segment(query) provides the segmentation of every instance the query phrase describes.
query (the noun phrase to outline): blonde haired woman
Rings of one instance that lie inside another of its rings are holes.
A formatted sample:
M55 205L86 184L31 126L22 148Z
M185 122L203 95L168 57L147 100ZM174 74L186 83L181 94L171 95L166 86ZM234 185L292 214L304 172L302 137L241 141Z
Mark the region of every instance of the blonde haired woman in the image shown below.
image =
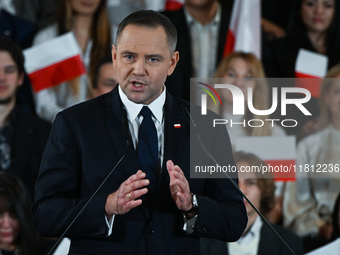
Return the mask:
M38 115L43 118L49 121L53 121L57 113L65 108L86 100L89 95L89 82L94 76L96 66L101 58L110 52L112 43L111 28L107 15L106 8L106 0L83 1L79 0L61 0L59 3L59 9L57 21L52 25L44 29L38 33L34 40L34 45L39 44L71 31L73 32L83 53L83 60L86 67L88 76L84 75L78 78L50 89L46 89L41 91L36 94L36 106Z
M253 53L233 52L220 61L214 76L216 78L224 78L227 83L237 86L242 90L245 101L245 112L244 116L240 115L233 115L233 98L231 92L227 89L220 89L218 92L222 100L222 107L217 108L211 107L209 108L221 115L221 117L230 121L239 123L244 121L245 125L241 124L231 125L228 122L227 127L232 143L234 143L237 137L248 136L272 136L270 135L284 136L285 132L282 128L275 124L272 127L272 122L265 120L271 117L267 115L256 115L251 113L246 103L247 101L247 88L250 87L253 89L253 105L256 110L266 110L270 108L269 101L269 91L268 84L264 81L265 76L262 64ZM252 127L248 125L248 121L252 119L262 120L251 125L258 125L263 122L263 126L259 127Z
M318 236L325 239L330 238L332 221L331 216L335 199L340 190L340 174L339 172L340 162L340 80L340 63L329 71L322 84L320 91L319 101L321 113L320 114L320 121L327 126L322 130L306 137L298 143L296 164L297 166L297 178L296 182L290 183L286 191L284 203L284 224L300 236L307 238ZM320 170L323 173L315 173Z

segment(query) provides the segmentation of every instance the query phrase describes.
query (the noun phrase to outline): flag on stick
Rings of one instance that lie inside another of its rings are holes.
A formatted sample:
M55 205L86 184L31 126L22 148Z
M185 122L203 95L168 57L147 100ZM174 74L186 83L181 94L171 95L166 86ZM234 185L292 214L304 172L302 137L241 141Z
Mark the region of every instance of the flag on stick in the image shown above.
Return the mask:
M44 89L53 87L61 83L75 78L86 73L86 69L83 63L81 55L81 50L73 33L68 33L27 49L23 53L25 57L25 68L32 85L34 92L38 92Z
M235 0L233 6L229 29L228 28L227 38L224 50L224 57L230 53L234 51L239 51L250 52L256 55L260 60L261 52L261 41L260 4L260 0Z

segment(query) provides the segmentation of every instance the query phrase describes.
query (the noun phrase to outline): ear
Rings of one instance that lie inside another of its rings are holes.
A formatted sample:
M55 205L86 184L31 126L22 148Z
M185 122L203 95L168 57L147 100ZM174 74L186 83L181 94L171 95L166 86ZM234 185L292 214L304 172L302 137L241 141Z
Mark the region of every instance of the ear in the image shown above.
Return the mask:
M18 82L17 86L18 84L18 87L22 85L24 80L24 72L22 72L19 76Z
M178 61L179 61L179 52L177 51L175 51L172 56L170 60L170 65L168 71L168 76L170 76L173 72L174 71Z
M117 49L115 45L113 45L112 48L112 59L113 67L116 71L117 67Z

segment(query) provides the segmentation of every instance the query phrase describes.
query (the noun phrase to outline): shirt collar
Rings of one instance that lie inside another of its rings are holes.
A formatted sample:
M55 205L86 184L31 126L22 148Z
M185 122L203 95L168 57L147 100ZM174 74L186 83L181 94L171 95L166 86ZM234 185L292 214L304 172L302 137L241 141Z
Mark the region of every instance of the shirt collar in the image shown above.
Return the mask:
M263 224L261 218L258 216L255 220L251 227L246 235L241 237L237 242L240 245L247 245L255 238L260 236L260 232Z
M207 26L211 24L219 24L219 23L221 19L221 6L219 2L217 2L217 11L214 17L208 24L207 24L203 26ZM186 6L184 4L184 9L183 7L184 12L187 22L187 24L191 24L198 23L200 24L200 22L190 15L189 11L188 11Z
M128 118L130 122L134 121L139 114L141 110L144 105L135 103L127 98L127 97L124 93L119 85L118 86L118 92L123 104L127 110ZM147 106L149 107L157 121L162 124L163 118L163 107L165 103L166 95L166 86L164 86L164 89L160 96L157 98Z

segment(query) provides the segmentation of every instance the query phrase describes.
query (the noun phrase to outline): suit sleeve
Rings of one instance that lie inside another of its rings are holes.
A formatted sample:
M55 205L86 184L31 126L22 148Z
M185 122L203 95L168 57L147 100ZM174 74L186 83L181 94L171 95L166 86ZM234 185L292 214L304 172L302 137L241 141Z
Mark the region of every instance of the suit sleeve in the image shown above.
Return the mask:
M43 155L39 175L36 183L35 194L35 202L33 208L33 219L35 227L40 235L48 237L56 237L62 234L87 202L89 197L79 197L82 178L82 170L81 149L77 142L76 136L67 119L63 113L59 113L53 125L50 136ZM105 204L107 195L101 194L95 196L86 206L92 210L85 209L67 232L66 236L71 237L99 235L105 235L107 230L105 219Z

